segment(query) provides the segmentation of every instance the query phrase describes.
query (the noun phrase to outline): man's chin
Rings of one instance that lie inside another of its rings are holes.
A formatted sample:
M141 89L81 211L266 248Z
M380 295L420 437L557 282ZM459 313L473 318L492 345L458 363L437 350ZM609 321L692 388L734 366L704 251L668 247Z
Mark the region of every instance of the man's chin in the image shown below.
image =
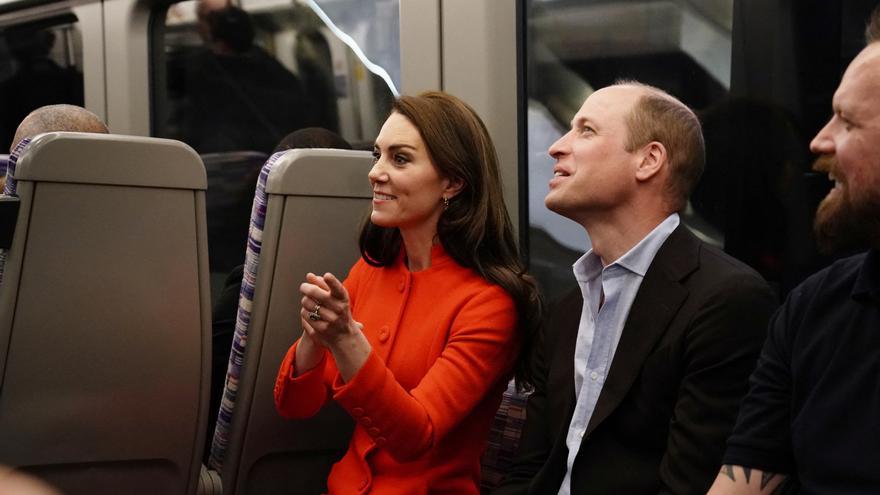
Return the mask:
M835 197L826 197L820 204L817 210L814 222L814 232L818 248L821 253L829 256L842 254L869 247L877 248L880 237L880 210L876 206L859 209L854 208L848 198L839 195Z

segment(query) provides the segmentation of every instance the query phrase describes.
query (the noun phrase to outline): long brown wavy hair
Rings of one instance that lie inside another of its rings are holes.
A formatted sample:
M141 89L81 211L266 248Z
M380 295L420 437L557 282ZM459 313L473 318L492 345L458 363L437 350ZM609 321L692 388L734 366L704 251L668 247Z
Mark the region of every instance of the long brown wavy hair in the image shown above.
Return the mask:
M512 225L503 199L497 155L489 134L482 120L470 106L452 95L441 92L426 92L416 96L402 96L393 103L391 112L404 116L418 129L431 159L442 177L461 180L464 185L458 194L451 198L437 225L439 241L452 258L462 266L473 269L488 281L501 287L512 297L518 312L517 328L521 339L520 353L514 369L517 389L528 390L532 384L529 359L540 324L543 304L533 278L526 273L515 243ZM359 247L365 261L374 266L391 266L398 257L403 242L398 228L378 227L367 218L360 234Z

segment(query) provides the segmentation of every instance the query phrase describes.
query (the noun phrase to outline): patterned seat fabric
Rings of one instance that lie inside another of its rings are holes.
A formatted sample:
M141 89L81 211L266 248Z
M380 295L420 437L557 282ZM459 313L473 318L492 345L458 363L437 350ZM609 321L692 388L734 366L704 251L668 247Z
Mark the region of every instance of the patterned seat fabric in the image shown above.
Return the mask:
M486 450L483 455L481 462L481 491L488 494L503 478L517 450L526 415L526 408L527 396L516 391L513 380L511 380L506 391L504 392L501 403L493 421L490 431Z
M257 183L252 209L246 251L242 283L239 296L239 305L223 395L221 402L211 447L211 452L208 463L211 468L219 471L222 466L228 444L228 437L238 389L238 383L242 367L250 322L257 272L262 245L262 239L268 199L266 188L268 176L283 152L279 152L271 156L262 167Z
M17 182L14 177L15 168L18 158L22 152L30 142L30 138L26 138L19 142L12 152L5 161L3 171L6 175L6 181L2 193L8 196L16 196ZM2 283L4 270L7 254L6 250L0 249L0 283Z
M15 196L16 194L17 182L14 177L16 164L21 154L30 142L31 138L25 138L19 142L8 157L6 165L6 174L7 180L2 194Z

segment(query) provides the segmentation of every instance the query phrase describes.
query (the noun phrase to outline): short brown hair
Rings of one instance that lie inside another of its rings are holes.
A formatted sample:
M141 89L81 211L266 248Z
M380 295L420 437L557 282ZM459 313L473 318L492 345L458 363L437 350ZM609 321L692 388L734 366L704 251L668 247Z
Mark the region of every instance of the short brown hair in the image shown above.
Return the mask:
M660 89L634 81L623 80L615 83L616 85L635 86L646 90L633 107L626 119L629 134L626 146L626 151L631 152L653 141L661 142L666 148L670 170L667 182L671 211L679 211L684 208L692 191L702 175L705 162L705 148L700 121L693 111L677 99Z
M68 132L80 132L108 134L109 130L105 123L96 115L82 107L66 104L54 104L41 107L33 111L24 118L17 128L10 146L10 152L15 149L16 145L25 138L31 138L42 133L63 131Z
M873 9L865 30L865 36L866 44L870 44L874 42L880 41L880 4Z

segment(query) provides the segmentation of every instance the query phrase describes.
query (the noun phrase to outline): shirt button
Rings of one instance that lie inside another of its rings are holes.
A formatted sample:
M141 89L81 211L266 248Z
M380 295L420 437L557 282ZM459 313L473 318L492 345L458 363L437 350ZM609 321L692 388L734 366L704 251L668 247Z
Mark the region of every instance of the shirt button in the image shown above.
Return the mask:
M361 418L360 419L360 423L365 427L370 427L372 424L372 422L370 418L368 417L363 417Z
M406 279L405 277L401 277L398 287L399 292L404 292L406 285Z
M369 428L368 432L371 436L375 437L379 435L380 434L380 430L378 428L372 427L373 428Z
M369 483L370 482L366 479L363 479L360 484L360 485L359 489L362 490L366 488Z
M355 417L359 417L363 415L364 414L364 410L363 409L359 407L356 407L352 409L352 413Z
M598 379L599 375L597 372L593 371L590 375L591 380L595 381Z
M388 326L384 326L380 328L379 338L380 342L384 343L388 340L389 336L389 330L390 330Z
M375 442L374 442L377 447L381 447L385 445L387 441L388 440L384 437L379 437L375 439Z

